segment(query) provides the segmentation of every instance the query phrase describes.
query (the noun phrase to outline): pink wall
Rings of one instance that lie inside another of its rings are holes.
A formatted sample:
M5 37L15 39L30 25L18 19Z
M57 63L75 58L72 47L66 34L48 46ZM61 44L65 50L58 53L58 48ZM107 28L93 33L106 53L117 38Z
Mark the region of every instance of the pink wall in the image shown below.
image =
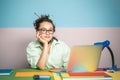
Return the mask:
M0 31L0 64L0 68L27 68L28 66L27 60L26 57L26 47L30 41L36 39L35 34L35 30L32 28L1 28ZM95 43L93 42L98 42L108 40L110 40L111 43L110 46L112 49L114 53L115 59L115 64L117 64L119 68L120 66L120 53L119 55L120 51L119 47L120 45L120 40L119 36L120 32L120 28L58 28L57 27L56 32L54 35L59 39L62 40L68 44L71 48L74 45L87 45ZM110 55L107 49L104 49L102 53L99 67L107 67L111 66L111 60Z

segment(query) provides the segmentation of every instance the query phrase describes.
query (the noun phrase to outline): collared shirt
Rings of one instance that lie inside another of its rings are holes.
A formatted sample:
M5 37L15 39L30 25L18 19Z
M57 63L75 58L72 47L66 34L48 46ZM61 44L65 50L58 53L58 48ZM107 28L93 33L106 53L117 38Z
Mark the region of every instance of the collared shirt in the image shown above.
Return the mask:
M52 44L51 45L50 51L47 61L46 68L66 68L67 66L70 54L70 48L63 42L58 40L57 42L57 40L53 40ZM41 44L40 44L38 40L36 40L31 42L30 42L28 46L27 47L26 52L27 50L27 58L28 62L31 66L33 68L37 68L37 66L36 65L41 55L42 50L43 48Z

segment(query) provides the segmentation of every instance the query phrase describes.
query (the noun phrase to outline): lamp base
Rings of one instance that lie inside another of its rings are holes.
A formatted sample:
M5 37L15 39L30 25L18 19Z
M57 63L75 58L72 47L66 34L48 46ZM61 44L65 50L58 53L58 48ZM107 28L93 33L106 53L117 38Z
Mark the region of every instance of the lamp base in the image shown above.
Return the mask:
M102 69L105 71L117 71L118 70L117 65L114 65L114 66Z

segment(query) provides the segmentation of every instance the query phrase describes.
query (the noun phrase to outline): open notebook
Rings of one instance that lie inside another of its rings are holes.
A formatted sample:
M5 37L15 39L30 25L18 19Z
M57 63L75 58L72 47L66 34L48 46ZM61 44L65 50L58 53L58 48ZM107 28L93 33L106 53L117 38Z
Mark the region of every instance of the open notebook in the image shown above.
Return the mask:
M68 64L66 71L67 72L92 72L96 71L96 70L98 67L100 56L101 56L102 46L94 45L85 45L81 46L83 45L77 45L79 46L74 46L71 48L71 52Z

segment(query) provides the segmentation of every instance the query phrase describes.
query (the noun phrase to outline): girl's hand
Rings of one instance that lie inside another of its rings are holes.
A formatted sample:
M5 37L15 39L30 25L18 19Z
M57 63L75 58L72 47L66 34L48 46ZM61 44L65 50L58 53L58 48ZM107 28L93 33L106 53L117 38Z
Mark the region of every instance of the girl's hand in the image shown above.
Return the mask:
M40 42L44 44L48 44L48 41L47 41L41 36L39 32L37 32L37 38Z

